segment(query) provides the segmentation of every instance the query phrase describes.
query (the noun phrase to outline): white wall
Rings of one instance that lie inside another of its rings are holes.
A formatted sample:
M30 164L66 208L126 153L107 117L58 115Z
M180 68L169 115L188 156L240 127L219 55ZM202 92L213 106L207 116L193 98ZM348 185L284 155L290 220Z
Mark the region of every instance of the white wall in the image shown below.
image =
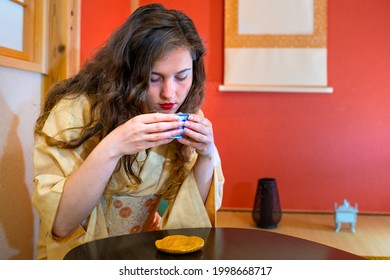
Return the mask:
M40 111L42 76L38 73L28 72L0 66L0 259L33 259L36 255L36 243L39 220L32 206L31 197L33 186L33 170L32 165L33 143L33 127Z

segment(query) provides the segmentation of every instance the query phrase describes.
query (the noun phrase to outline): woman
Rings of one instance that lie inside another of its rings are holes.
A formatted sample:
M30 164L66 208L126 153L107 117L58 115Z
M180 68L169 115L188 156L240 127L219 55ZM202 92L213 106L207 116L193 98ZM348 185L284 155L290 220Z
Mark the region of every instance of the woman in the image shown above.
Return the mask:
M78 74L56 85L48 94L43 112L37 121L35 129L36 142L34 152L34 183L33 203L37 210L41 221L38 249L38 259L62 258L72 248L80 244L105 237L151 230L196 227L211 227L215 225L215 213L221 204L224 179L217 150L214 144L212 125L203 115L200 108L204 100L205 73L203 59L205 49L191 19L181 12L167 9L157 3L137 9L90 61L86 62ZM162 197L170 203L161 220L156 210ZM179 112L190 113L188 120L183 122L178 116ZM182 138L174 137L183 134Z

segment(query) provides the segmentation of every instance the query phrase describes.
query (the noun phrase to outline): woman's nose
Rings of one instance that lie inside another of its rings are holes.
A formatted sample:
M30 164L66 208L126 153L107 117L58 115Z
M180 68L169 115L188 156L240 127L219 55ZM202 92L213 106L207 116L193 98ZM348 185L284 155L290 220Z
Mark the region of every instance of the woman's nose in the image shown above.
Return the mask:
M164 81L163 86L161 90L161 96L168 100L173 98L175 96L176 92L176 87L174 81L168 79Z

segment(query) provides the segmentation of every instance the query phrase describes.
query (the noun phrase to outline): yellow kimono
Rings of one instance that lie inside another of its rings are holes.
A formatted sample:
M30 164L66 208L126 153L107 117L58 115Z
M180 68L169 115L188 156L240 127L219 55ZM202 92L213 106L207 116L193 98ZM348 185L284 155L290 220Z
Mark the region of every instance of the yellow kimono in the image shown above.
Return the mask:
M121 169L113 174L107 185L113 196L113 203L110 209L111 215L105 215L107 206L103 197L97 204L90 215L78 228L73 235L61 240L56 239L52 234L52 229L66 180L83 162L97 144L96 139L91 139L78 148L73 150L56 148L48 146L42 137L37 137L34 150L34 188L32 200L40 218L40 230L38 244L38 259L62 259L69 250L81 244L113 235L109 233L110 227L116 229L115 210L122 216L127 217L134 213L127 207L123 207L123 202L120 198L134 198L136 202L145 205L145 209L157 209L153 206L157 201L152 199L154 194L159 194L169 176L169 164L172 154L171 145L165 145L153 148L148 152L140 152L137 159L141 164L138 169L142 182L138 187L133 187L128 175ZM221 206L224 178L217 149L215 147L215 157L213 181L205 204L202 200L192 170L188 174L178 192L174 201L170 203L162 218L161 229L170 229L204 227L215 227L215 213ZM78 128L89 122L90 103L84 94L75 99L65 99L59 102L52 111L45 124L43 131L50 136L61 140L73 138L81 132ZM140 228L127 218L128 224L120 226L132 228L128 233L139 232ZM197 153L193 153L191 169L196 160ZM145 216L141 213L137 213L138 217ZM62 132L67 128L73 129Z

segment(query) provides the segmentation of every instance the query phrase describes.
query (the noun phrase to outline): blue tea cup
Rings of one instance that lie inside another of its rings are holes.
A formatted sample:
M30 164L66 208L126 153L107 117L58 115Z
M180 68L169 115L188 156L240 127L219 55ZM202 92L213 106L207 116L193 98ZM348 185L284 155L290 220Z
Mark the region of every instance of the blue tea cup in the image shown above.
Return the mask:
M188 119L189 115L190 114L184 113L178 113L177 115L180 117L183 122L184 122ZM170 137L176 139L180 139L182 138L182 134L177 134L179 135L177 135ZM184 129L184 126L180 127L183 129Z

